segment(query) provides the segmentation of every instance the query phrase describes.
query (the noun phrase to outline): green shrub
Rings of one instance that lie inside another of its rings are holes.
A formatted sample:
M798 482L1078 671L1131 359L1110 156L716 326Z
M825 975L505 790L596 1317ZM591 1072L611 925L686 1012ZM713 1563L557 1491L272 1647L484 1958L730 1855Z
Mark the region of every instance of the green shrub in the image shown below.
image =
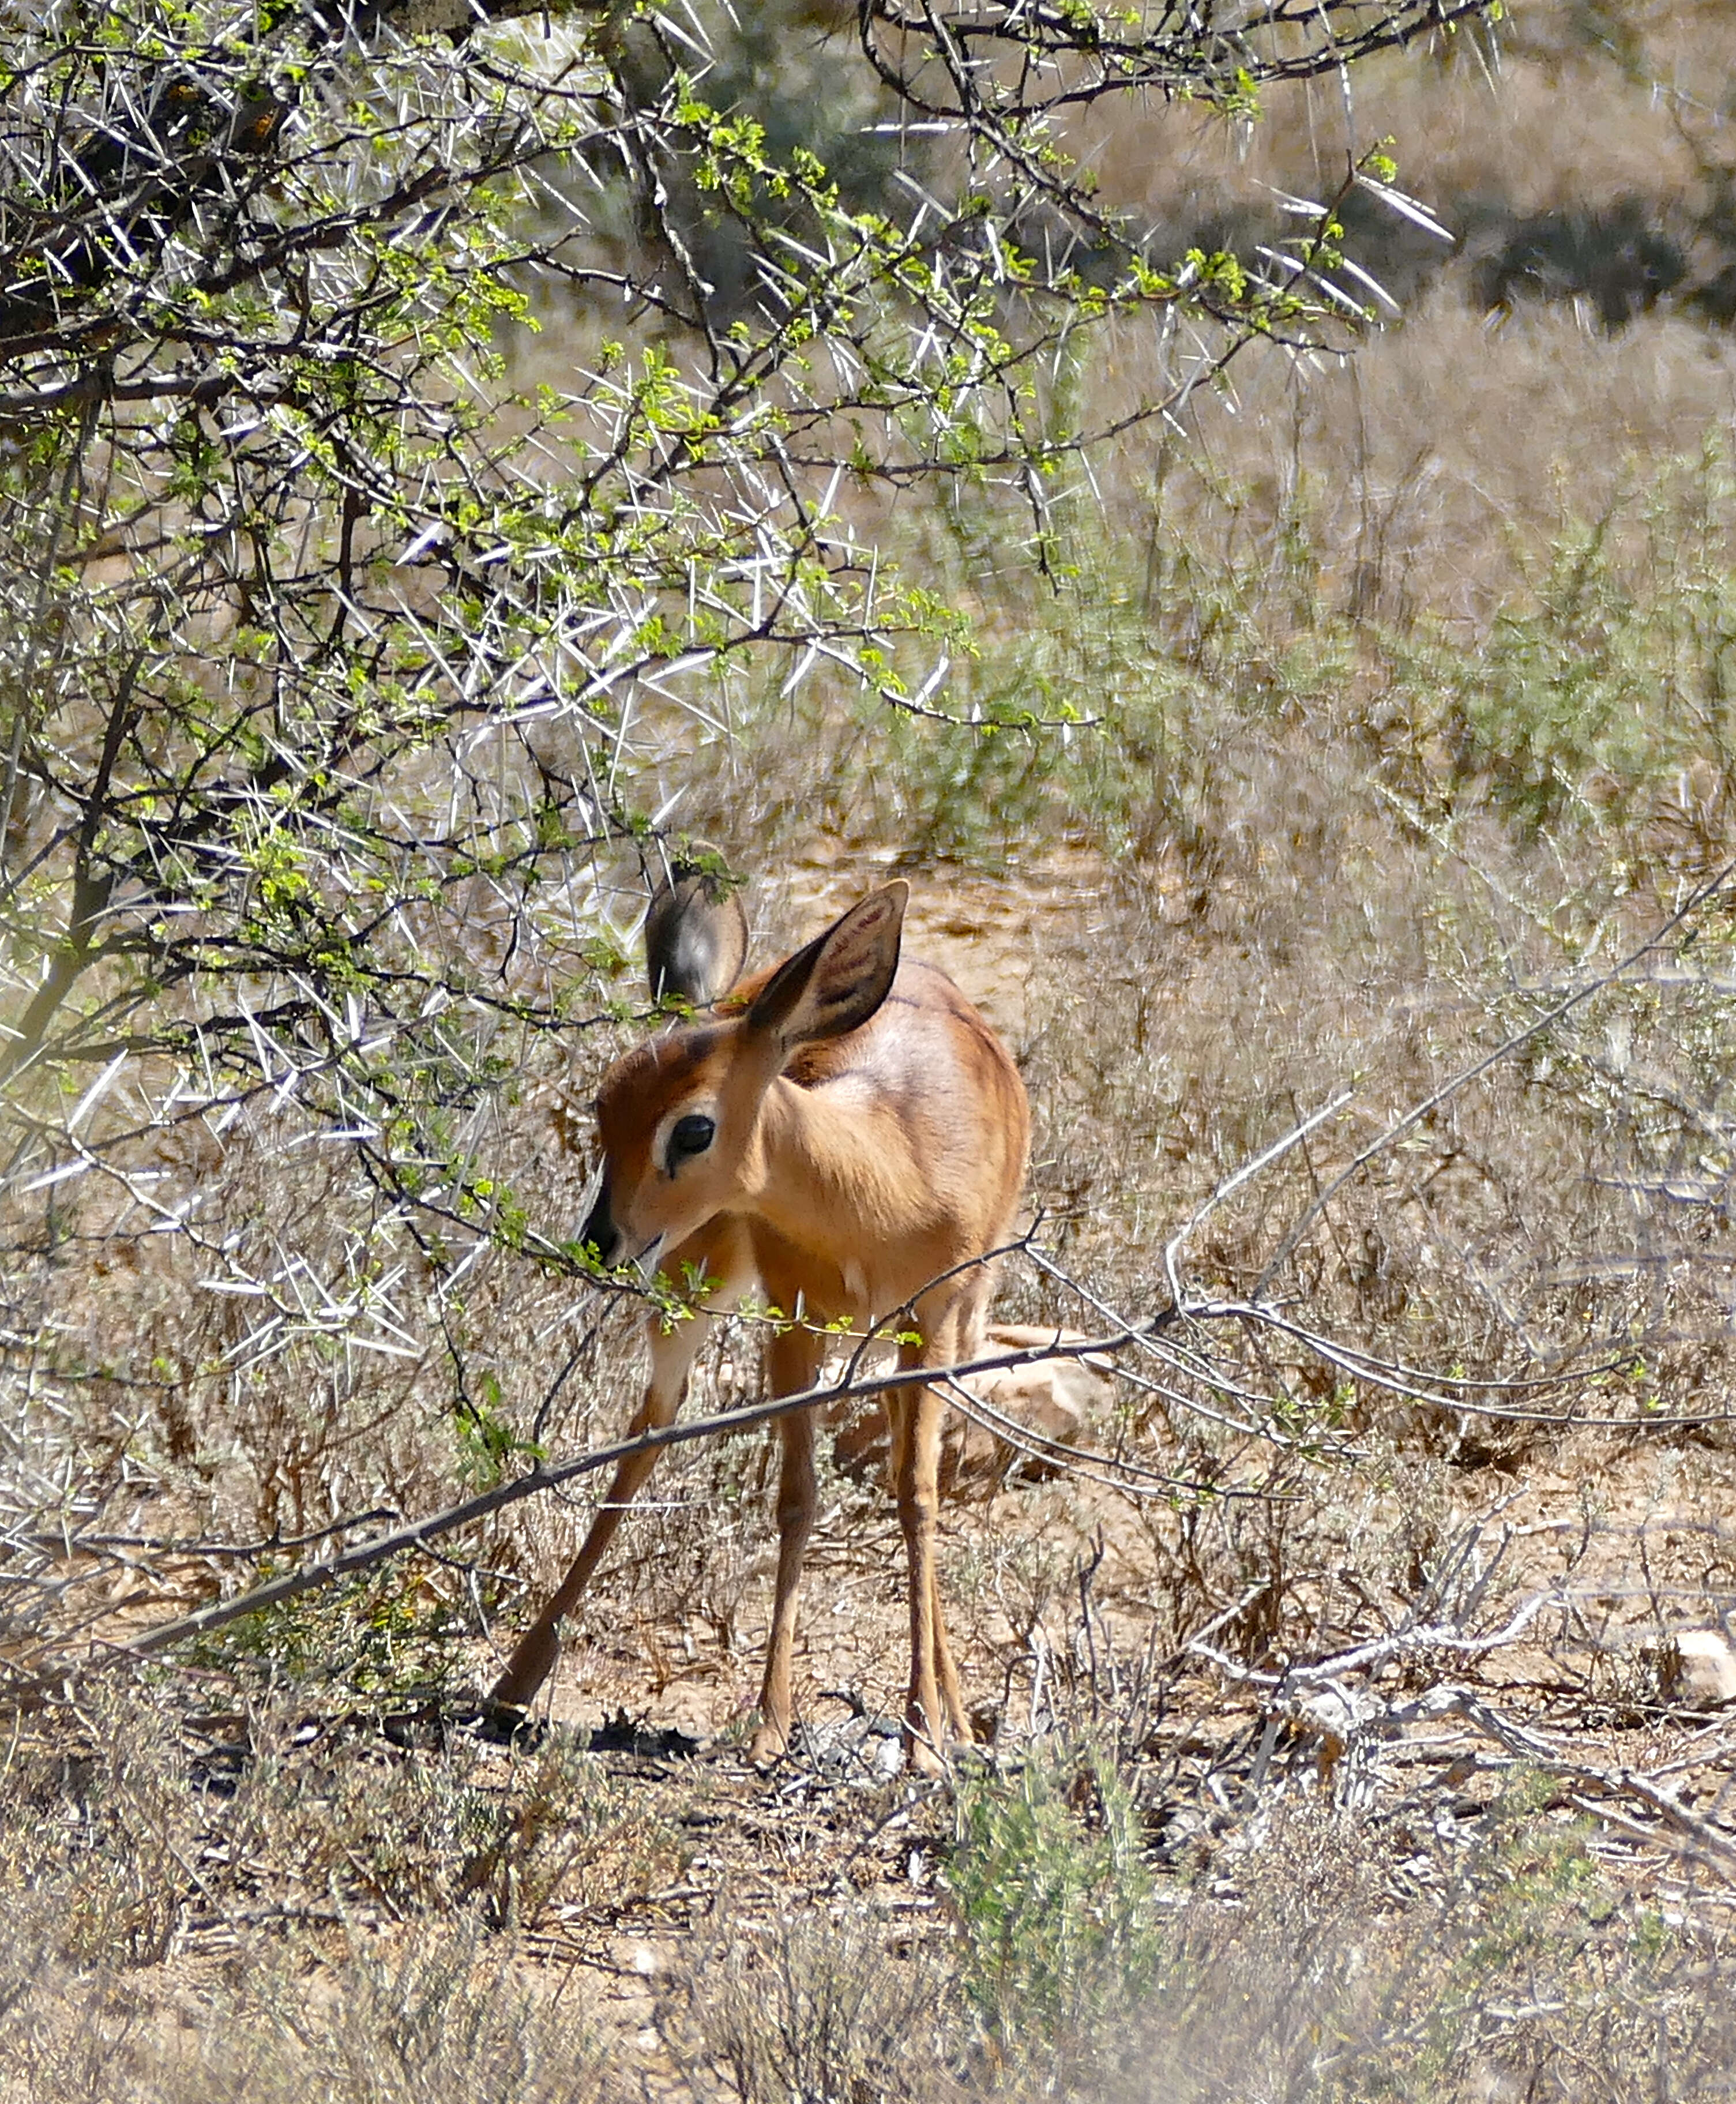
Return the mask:
M1013 1773L987 1772L962 1779L957 1802L957 1837L948 1874L965 1932L964 1987L992 2038L1003 2052L1022 2057L1038 2043L1068 2059L1096 2048L1136 2011L1149 1990L1159 1950L1153 1880L1142 1856L1139 1823L1131 1794L1108 1754L1087 1742L1038 1744Z

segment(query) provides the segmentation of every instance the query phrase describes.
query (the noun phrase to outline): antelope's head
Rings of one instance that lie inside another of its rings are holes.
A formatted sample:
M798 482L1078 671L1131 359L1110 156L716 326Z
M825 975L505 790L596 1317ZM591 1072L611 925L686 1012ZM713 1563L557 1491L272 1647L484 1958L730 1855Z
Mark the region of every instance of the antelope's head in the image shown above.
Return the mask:
M596 1106L602 1153L597 1196L579 1235L605 1265L634 1263L649 1275L662 1251L722 1213L750 1211L765 1170L760 1126L767 1093L801 1048L859 1028L881 1008L896 974L908 886L901 879L871 894L757 984L751 980L729 1010L670 1031L623 1056L604 1076Z

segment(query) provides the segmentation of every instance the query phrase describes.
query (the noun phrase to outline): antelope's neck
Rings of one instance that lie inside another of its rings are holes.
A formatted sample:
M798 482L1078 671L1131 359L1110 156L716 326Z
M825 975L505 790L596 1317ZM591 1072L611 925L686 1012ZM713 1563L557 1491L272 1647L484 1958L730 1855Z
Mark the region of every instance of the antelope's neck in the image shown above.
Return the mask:
M866 1081L846 1075L819 1088L803 1088L779 1076L765 1097L750 1162L749 1193L753 1211L791 1242L844 1259L895 1223L922 1184L911 1139L892 1104Z

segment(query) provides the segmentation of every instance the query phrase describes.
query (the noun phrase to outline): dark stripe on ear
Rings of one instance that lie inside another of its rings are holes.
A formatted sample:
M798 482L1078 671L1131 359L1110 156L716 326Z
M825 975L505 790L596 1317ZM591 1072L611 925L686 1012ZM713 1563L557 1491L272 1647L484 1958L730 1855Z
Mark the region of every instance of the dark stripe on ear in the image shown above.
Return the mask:
M841 1009L852 1009L862 1001L868 997L877 980L865 973L859 974L846 986L831 990L820 1004L823 1013L831 1013Z

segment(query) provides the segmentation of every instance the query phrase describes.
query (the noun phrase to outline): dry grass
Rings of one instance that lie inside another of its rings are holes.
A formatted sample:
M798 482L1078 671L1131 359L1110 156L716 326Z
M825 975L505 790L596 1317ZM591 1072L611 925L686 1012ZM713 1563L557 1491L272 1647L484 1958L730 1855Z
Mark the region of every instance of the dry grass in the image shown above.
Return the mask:
M1591 6L1539 4L1514 8L1491 38L1464 35L1441 42L1430 63L1398 55L1364 66L1346 90L1332 79L1271 92L1261 122L1227 132L1194 108L1112 109L1102 118L1103 161L1123 197L1159 215L1216 209L1252 200L1261 181L1316 196L1341 178L1346 145L1359 150L1388 134L1395 138L1406 185L1443 206L1476 198L1529 213L1552 204L1600 201L1623 191L1683 191L1696 171L1686 142L1698 118L1710 130L1717 113L1718 82L1728 56L1729 21L1718 0L1646 0Z
M9 1990L0 2026L0 2093L22 2104L103 2104L120 2097L158 2104L191 2097L289 2104L294 2099L427 2104L461 2093L493 2104L537 2104L612 2094L609 2069L584 2031L472 1932L359 1946L334 1964L316 1950L264 1936L250 1939L224 1964L154 1995L127 1974L63 1970L38 1920L11 1915L0 1961Z

